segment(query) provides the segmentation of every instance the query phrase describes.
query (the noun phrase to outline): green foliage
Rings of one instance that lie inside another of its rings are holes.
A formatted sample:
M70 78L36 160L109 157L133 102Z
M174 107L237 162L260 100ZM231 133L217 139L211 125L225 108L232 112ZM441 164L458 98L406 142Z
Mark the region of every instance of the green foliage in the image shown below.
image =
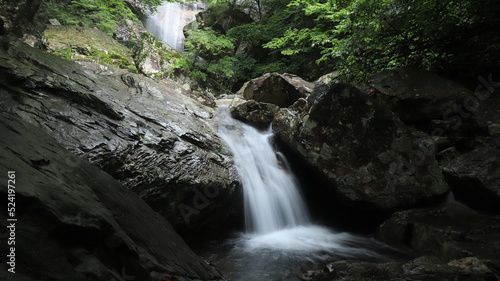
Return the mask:
M387 68L400 67L410 67L453 72L455 68L466 62L462 58L467 57L468 61L475 56L473 63L479 65L492 64L493 60L482 51L488 49L488 53L500 51L499 35L494 33L500 26L498 18L493 11L498 10L498 3L492 0L484 1L480 5L474 0L453 1L449 0L359 0L353 1L331 0L326 1L308 0L294 0L289 4L290 8L300 6L304 16L313 17L314 26L298 24L289 28L281 35L264 44L265 47L278 50L284 55L310 55L316 52L321 55L315 58L318 63L326 62L340 71L344 79L363 81L367 75ZM485 49L477 49L478 45Z
M209 29L202 29L195 31L187 31L187 37L185 41L185 47L186 55L177 59L174 67L186 73L196 80L205 82L208 76L220 81L231 77L235 73L233 63L234 65L235 59L232 55L235 47L231 39L227 36L219 34L213 30Z
M89 27L96 27L110 35L112 35L119 23L125 19L130 19L139 24L141 23L126 4L124 0L52 0L50 1L43 1L40 10L46 17L51 17L56 18L64 25L73 25ZM144 0L142 1L148 9L153 9L162 2L159 0Z
M132 59L122 54L116 52L99 50L93 47L81 48L83 47L74 47L70 48L57 49L52 53L61 57L69 60L73 59L84 58L92 59L98 63L104 64L111 65L124 69L128 69L132 72L137 72L137 70Z

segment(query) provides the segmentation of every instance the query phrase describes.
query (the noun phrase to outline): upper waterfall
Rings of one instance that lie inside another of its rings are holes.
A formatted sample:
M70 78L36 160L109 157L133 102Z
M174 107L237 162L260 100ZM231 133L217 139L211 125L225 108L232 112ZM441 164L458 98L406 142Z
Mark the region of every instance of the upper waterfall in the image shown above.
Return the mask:
M184 38L183 29L185 25L197 19L195 15L203 9L203 4L199 2L187 4L183 4L175 2L163 2L157 9L157 10L153 15L149 16L146 25L146 29L155 36L169 45L179 51L183 51L184 47Z

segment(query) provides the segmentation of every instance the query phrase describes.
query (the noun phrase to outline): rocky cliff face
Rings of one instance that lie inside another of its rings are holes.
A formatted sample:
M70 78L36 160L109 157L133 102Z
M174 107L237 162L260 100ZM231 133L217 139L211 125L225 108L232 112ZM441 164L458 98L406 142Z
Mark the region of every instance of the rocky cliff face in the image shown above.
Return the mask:
M213 110L182 94L183 86L168 80L159 83L140 75L109 71L102 75L98 75L92 71L92 67L84 68L74 63L40 51L7 37L1 37L0 42L0 64L2 89L0 97L2 109L21 119L36 125L51 135L68 150L96 164L135 192L157 211L166 217L178 230L185 231L206 228L217 228L240 213L239 180L228 151L214 132L211 126Z
M11 111L0 113L0 158L0 168L7 184L7 171L15 171L13 181L8 183L13 186L15 207L14 218L15 245L7 245L6 238L11 236L3 227L0 244L2 254L8 251L15 255L15 280L102 280L221 280L220 274L193 253L165 219L153 210L133 192L96 166L64 149L46 128L41 128L34 118L28 120L36 125L30 124ZM8 275L7 268L13 267L2 261L0 268L3 277ZM7 198L7 189L2 187L0 192L1 198ZM0 212L0 218L4 223L8 217L6 212Z

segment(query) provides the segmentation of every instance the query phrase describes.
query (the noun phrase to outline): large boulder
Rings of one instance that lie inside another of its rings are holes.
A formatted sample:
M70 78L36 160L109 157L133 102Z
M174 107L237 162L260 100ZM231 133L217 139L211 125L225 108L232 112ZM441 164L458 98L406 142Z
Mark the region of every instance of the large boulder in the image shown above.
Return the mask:
M408 249L419 255L431 255L439 257L445 260L475 256L487 260L492 260L500 266L500 216L482 214L468 208L457 202L451 202L443 206L401 211L394 214L380 226L376 233L376 237L382 241L399 248Z
M419 146L412 136L408 128L390 111L374 99L362 93L354 86L337 81L328 83L318 82L306 105L304 99L292 107L280 110L274 119L273 128L281 139L302 159L320 173L329 188L335 192L333 199L357 209L376 210L386 213L399 209L408 208L418 203L439 198L449 191L431 149Z
M494 281L498 280L494 273L483 262L476 258L469 258L451 261L447 263L434 257L424 256L405 262L396 262L378 263L359 261L338 261L329 264L322 269L307 272L302 280L313 281L355 281L359 280L382 281L395 281L408 280L431 281L437 280L446 281L464 280L471 281L482 281L489 280Z
M421 70L402 68L383 71L372 76L369 80L370 87L373 87L378 98L384 101L392 111L396 113L403 122L411 124L423 124L427 125L429 121L435 119L440 120L447 119L452 121L452 115L455 116L457 111L457 107L463 106L463 103L466 98L474 94L463 86L459 84L443 78L436 74L427 71Z
M241 213L240 183L229 152L212 128L213 110L200 104L182 93L181 86L173 87L174 81L158 83L141 75L131 74L118 74L98 75L72 62L30 47L15 40L0 38L1 43L0 52L0 103L2 110L11 112L20 118L43 128L68 150L95 163L138 194L157 211L166 217L179 230L193 230L203 228L215 229L232 219L238 218Z
M266 103L257 102L253 100L249 100L251 101L244 102L231 107L230 110L232 117L241 121L249 123L258 124L267 124L271 123L274 118L274 115L278 112L279 108L277 105Z
M496 135L490 139L486 140L471 151L446 160L441 163L445 178L457 199L477 209L492 211L500 213L500 135Z
M300 98L305 98L312 91L314 84L306 81L297 76L289 74L267 73L260 77L251 80L245 83L238 93L248 100L252 99L259 102L271 103L279 106L280 107L287 107L291 105Z
M220 6L216 8L210 7L206 10L196 14L196 19L201 27L209 27L220 32L220 33L224 34L234 27L255 22L250 15L244 11L236 9L231 6L225 6L228 8L220 7Z
M221 280L221 275L190 250L183 240L177 235L170 224L135 194L96 166L76 156L60 146L54 138L41 129L21 120L17 116L7 115L3 111L0 115L0 158L0 168L4 174L4 184L9 179L9 192L6 185L0 189L1 198L13 198L10 212L0 212L0 219L11 227L2 229L0 248L3 253L10 253L12 264L2 262L0 269L7 280L68 280L90 280ZM7 237L16 242L7 244ZM15 274L6 271L14 267ZM8 223L7 219L18 219Z

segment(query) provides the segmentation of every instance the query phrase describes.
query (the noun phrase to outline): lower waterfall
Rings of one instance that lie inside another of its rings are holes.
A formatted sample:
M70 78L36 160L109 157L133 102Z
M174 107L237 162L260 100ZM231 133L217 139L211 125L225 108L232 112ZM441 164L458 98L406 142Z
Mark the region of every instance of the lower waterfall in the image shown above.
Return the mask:
M273 135L271 129L261 132L254 128L227 117L224 123L219 128L219 134L228 145L234 156L234 160L244 188L245 223L248 232L262 235L299 226L310 225L310 219L305 205L300 193L294 176L281 165L271 144Z
M273 133L271 129L260 131L231 117L228 109L224 108L218 112L218 134L227 144L234 156L234 162L237 169L243 186L246 231L234 233L229 237L225 236L211 241L203 247L200 254L215 265L227 280L240 281L266 280L271 281L288 280L302 280L302 276L306 271L322 267L328 262L344 259L353 259L371 261L387 261L395 259L400 253L368 236L335 231L330 228L316 224L309 214L306 204L301 195L300 187L283 155L273 150Z

